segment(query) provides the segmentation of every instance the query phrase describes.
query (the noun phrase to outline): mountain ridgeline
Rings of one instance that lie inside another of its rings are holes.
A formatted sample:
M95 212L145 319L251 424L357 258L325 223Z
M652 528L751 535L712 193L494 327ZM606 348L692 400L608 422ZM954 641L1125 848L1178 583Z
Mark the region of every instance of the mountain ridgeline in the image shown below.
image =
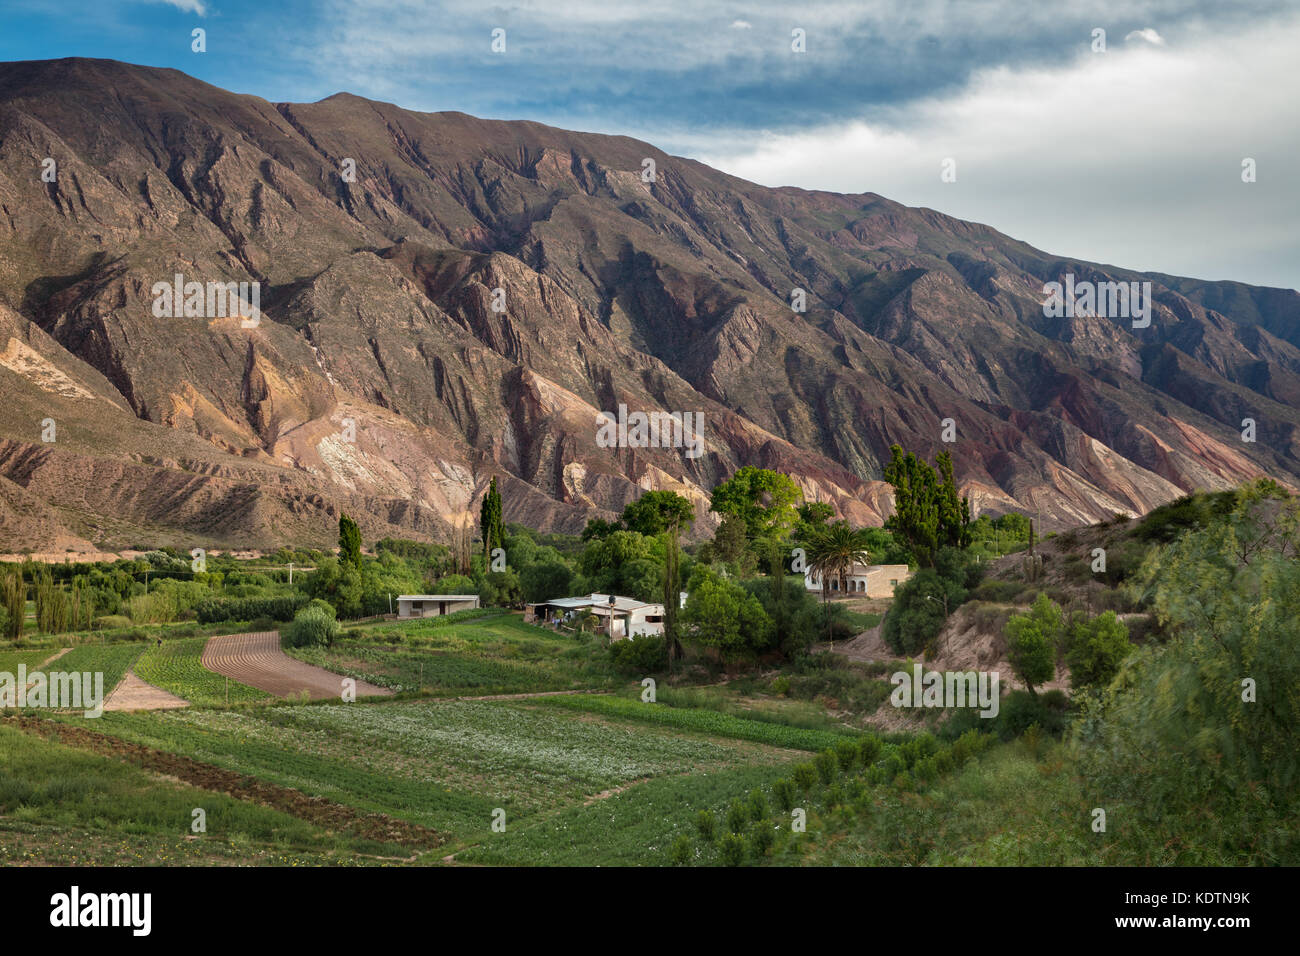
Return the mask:
M0 551L120 548L139 543L249 547L332 542L340 510L355 516L367 536L436 537L470 513L495 475L507 520L565 532L617 511L647 489L672 489L692 499L704 518L709 489L745 464L781 470L856 524L880 524L892 505L882 471L893 443L931 459L946 449L975 512L1024 511L1057 528L1150 509L1193 489L1229 487L1262 474L1300 485L1300 296L1294 291L1148 274L1046 254L986 227L874 196L760 187L634 140L447 113L419 113L341 93L313 104L277 104L216 88L176 71L73 59L0 64ZM1152 283L1149 324L1043 307L1045 283ZM259 321L239 307L187 318L176 302L158 310L156 286L190 282L256 283ZM692 414L693 445L600 441L599 415L630 411Z

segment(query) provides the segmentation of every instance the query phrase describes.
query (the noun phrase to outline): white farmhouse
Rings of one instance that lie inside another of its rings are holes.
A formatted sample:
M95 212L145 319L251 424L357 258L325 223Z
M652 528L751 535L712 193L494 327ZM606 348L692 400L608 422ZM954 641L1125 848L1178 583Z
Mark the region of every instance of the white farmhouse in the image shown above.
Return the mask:
M892 598L896 587L912 576L908 565L864 565L855 563L845 577L845 594L876 598ZM805 572L805 586L807 590L820 593L822 589L821 577L810 570ZM837 576L830 579L830 593L837 596L840 592L840 581Z
M524 621L545 624L573 623L589 613L595 615L600 622L597 631L608 635L615 640L642 635L663 634L665 609L662 603L649 603L622 596L595 593L579 597L559 598L527 605Z

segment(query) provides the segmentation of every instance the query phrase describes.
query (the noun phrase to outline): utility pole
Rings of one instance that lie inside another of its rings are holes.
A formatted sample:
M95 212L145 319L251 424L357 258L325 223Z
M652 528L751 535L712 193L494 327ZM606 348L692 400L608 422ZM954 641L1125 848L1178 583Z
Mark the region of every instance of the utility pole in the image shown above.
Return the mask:
M291 560L288 565L289 569L289 583L291 587L293 583L293 563Z

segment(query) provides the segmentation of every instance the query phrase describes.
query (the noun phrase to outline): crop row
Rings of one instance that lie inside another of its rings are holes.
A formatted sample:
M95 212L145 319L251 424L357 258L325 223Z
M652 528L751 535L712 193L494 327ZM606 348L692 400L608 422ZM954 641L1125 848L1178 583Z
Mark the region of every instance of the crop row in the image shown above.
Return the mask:
M631 720L713 735L751 741L777 747L811 751L818 751L830 747L854 733L801 728L765 721L748 719L716 711L679 708L639 700L603 695L573 695L539 698L537 702L548 706Z

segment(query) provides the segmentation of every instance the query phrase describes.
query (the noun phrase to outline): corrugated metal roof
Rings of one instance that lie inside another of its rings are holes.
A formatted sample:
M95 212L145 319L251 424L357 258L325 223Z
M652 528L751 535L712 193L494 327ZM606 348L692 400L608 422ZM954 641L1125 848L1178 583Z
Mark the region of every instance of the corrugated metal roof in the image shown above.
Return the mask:
M582 597L562 598L552 599L542 603L549 606L572 609L587 607L597 607L608 608L610 603L608 594L592 594ZM630 598L615 595L614 600L614 609L622 611L628 611L656 605Z
M452 595L442 594L440 595L399 595L396 599L399 601L429 601L433 600L442 601L467 601L478 600L479 595Z

